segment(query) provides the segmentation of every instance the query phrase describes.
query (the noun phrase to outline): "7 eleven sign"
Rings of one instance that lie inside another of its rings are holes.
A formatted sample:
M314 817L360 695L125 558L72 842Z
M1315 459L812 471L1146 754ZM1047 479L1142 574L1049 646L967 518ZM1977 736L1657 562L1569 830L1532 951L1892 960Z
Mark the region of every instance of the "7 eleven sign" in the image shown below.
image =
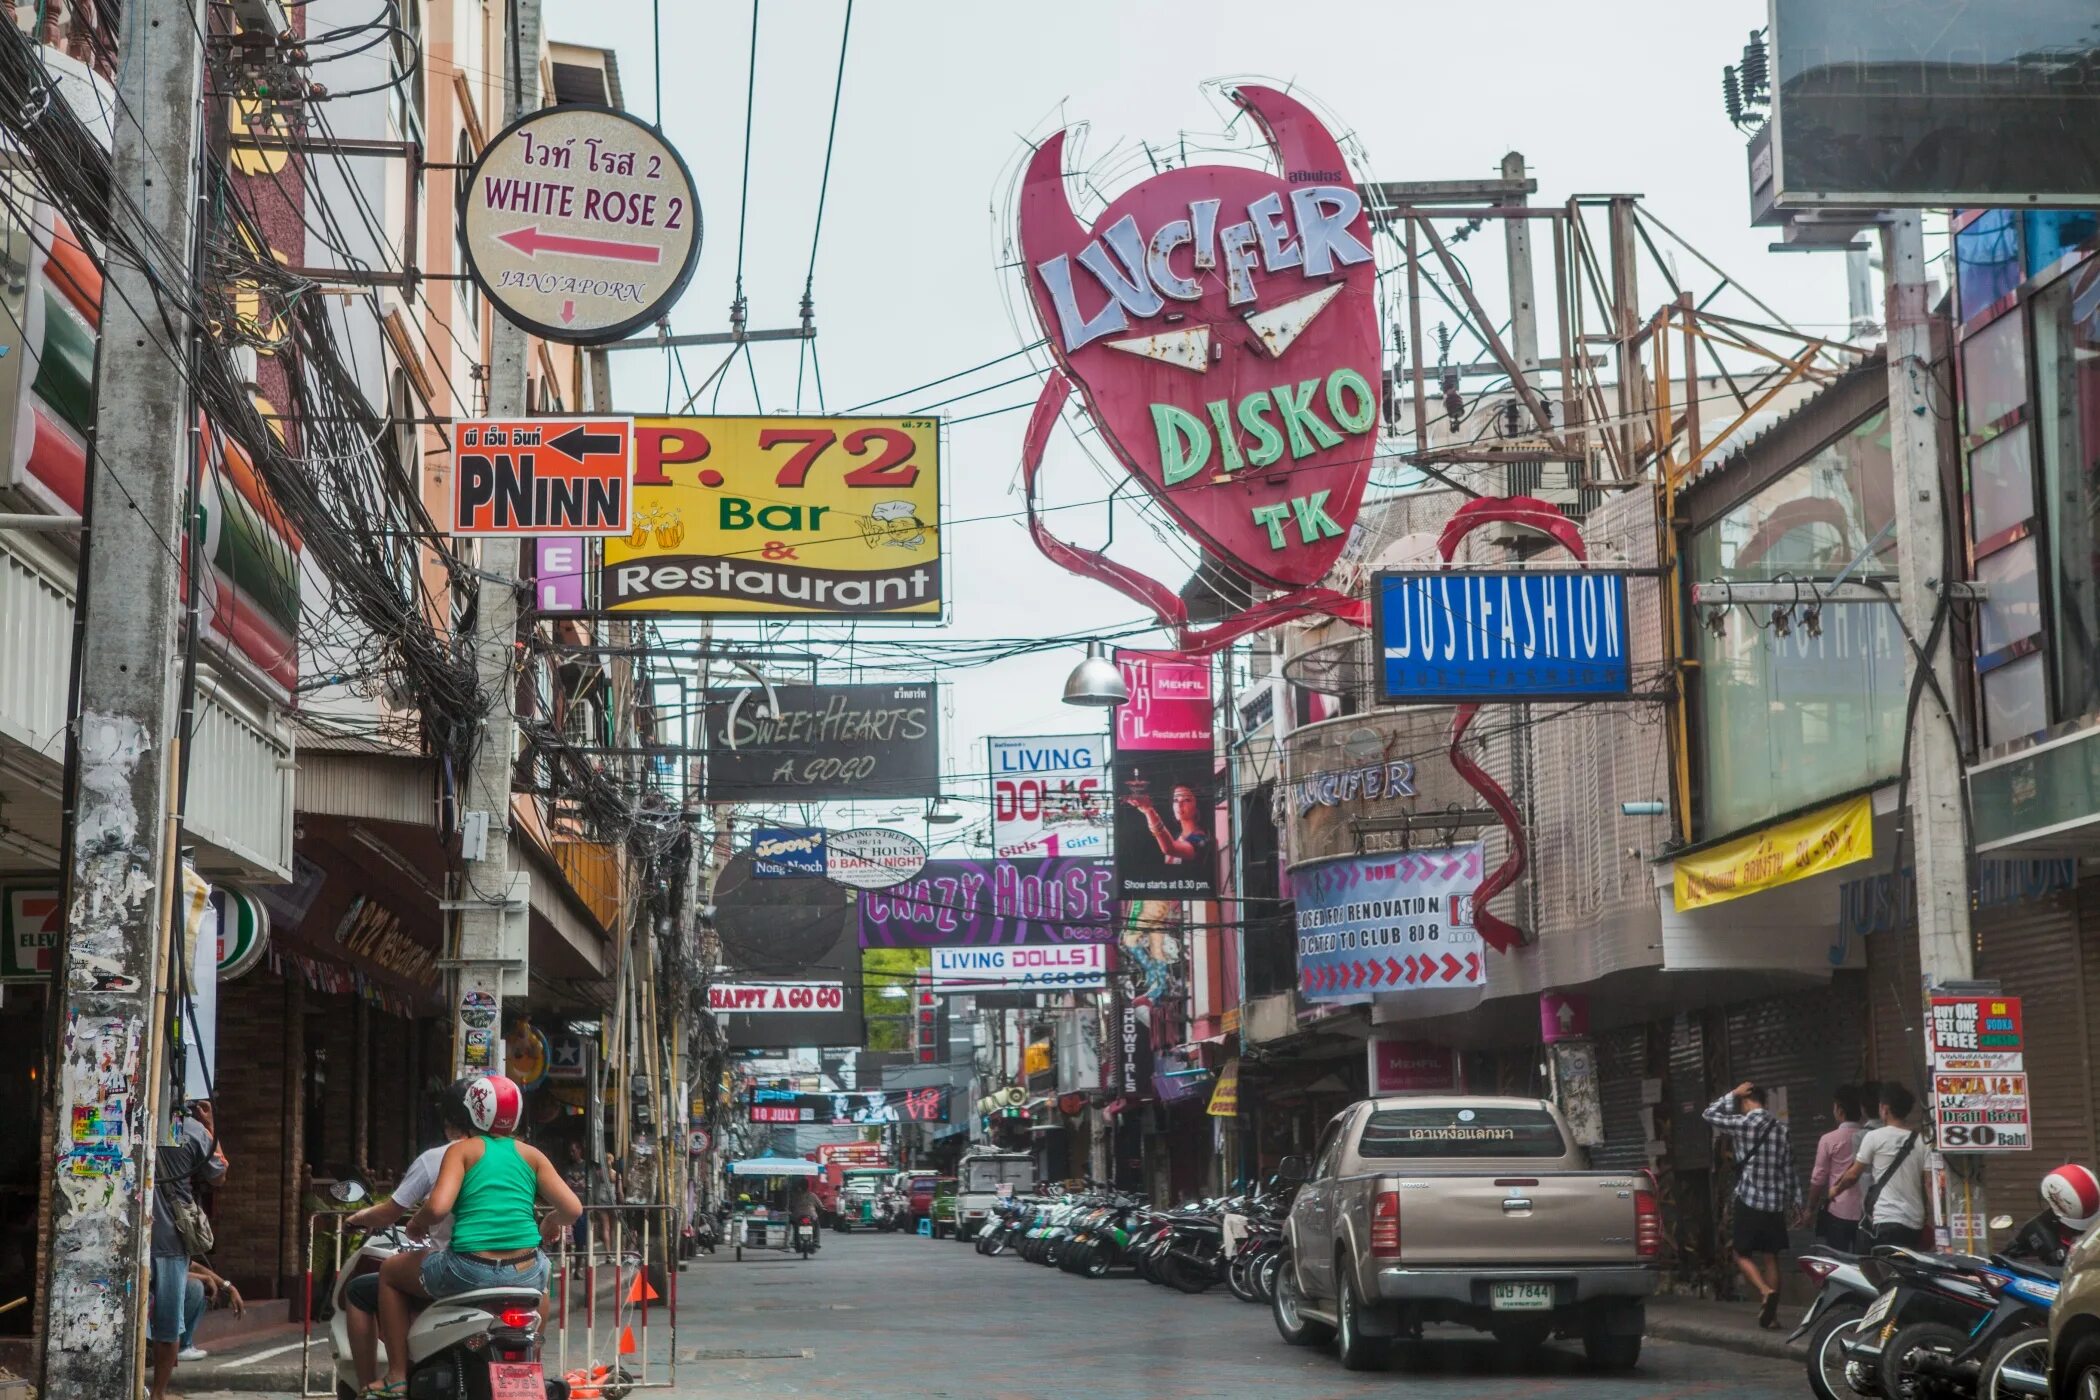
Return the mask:
M63 924L63 907L59 889L41 882L0 885L0 981L43 981L55 975L57 956Z

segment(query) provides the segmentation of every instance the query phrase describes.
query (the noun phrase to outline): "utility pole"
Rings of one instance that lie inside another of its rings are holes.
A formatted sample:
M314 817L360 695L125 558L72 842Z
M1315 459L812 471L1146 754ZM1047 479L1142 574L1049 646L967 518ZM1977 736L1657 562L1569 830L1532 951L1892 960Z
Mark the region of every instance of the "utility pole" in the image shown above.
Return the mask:
M1891 213L1881 230L1886 287L1885 325L1889 384L1888 414L1897 510L1899 616L1918 649L1906 651L1906 688L1920 684L1919 666L1929 666L1931 681L1920 698L1908 739L1910 758L1907 821L1913 863L1922 999L1934 990L1974 978L1964 812L1963 767L1953 722L1938 698L1954 694L1953 665L1944 614L1947 592L1952 585L1940 456L1926 268L1920 210ZM1974 1158L1952 1162L1971 1227L1984 1216L1981 1173L1964 1171ZM1929 1103L1931 1084L1919 1084L1920 1102ZM1943 1225L1951 1221L1943 1200L1937 1217ZM1929 1070L1924 1045L1915 1047ZM1975 1249L1979 1241L1969 1237L1963 1247Z
M511 800L516 743L516 716L519 545L515 537L490 536L479 540L480 587L471 640L479 686L489 706L467 776L465 808L485 813L486 837L478 856L464 861L464 883L452 905L461 915L456 968L454 1075L504 1072L503 1004L507 953L505 925L530 886L513 876L510 863ZM528 334L498 313L494 318L487 404L491 419L525 416L529 347ZM505 45L513 119L539 107L540 0L513 0L515 48Z
M1540 371L1534 278L1528 218L1508 218L1504 222L1511 316L1510 349L1523 379L1535 390L1539 388ZM1525 176L1525 161L1520 151L1506 153L1500 167L1505 183L1521 187ZM1529 198L1521 192L1507 197L1504 202L1512 207L1526 207Z
M145 1379L147 1271L167 985L167 893L172 864L166 801L175 770L180 545L197 438L186 375L193 326L177 302L163 302L152 275L114 243L109 247L97 366L83 563L76 605L82 610L78 691L67 786L66 937L60 964L53 1123L57 1125L41 1394L58 1398L139 1395ZM199 206L195 186L201 118L202 0L131 0L122 10L117 104L129 117L113 122L111 200L163 234L174 256L157 274L187 280Z

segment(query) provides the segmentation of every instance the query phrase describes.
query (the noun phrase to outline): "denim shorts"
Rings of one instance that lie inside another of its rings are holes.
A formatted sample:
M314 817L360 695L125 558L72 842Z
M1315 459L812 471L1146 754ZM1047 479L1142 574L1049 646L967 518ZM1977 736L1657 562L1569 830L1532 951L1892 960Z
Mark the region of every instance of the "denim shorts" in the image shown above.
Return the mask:
M527 1266L518 1267L508 1264L494 1264L446 1249L434 1249L424 1256L419 1270L423 1286L432 1298L439 1299L466 1292L490 1289L515 1289L520 1292L541 1293L545 1289L549 1267L545 1252L535 1252Z
M148 1334L152 1343L179 1343L184 1329L186 1296L188 1287L188 1260L183 1257L155 1257L151 1259Z

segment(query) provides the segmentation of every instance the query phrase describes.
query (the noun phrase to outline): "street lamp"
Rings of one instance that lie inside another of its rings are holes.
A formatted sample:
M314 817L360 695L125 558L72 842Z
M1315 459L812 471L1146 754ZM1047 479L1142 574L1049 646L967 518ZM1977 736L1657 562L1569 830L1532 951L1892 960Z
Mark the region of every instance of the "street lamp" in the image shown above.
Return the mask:
M1062 699L1064 703L1085 707L1110 708L1124 704L1129 700L1129 692L1118 667L1106 657L1100 641L1089 641L1085 657L1067 678Z
M950 806L945 797L936 797L931 801L923 819L930 825L949 825L962 821L962 814Z

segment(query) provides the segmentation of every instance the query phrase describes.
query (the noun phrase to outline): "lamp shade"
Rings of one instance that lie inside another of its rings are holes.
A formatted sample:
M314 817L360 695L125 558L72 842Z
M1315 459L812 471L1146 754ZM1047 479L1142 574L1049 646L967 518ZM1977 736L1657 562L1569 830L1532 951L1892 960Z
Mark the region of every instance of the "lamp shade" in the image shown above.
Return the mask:
M1063 694L1064 703L1079 706L1108 708L1126 703L1129 698L1128 689L1117 666L1105 656L1100 642L1088 642L1085 657L1069 676Z

